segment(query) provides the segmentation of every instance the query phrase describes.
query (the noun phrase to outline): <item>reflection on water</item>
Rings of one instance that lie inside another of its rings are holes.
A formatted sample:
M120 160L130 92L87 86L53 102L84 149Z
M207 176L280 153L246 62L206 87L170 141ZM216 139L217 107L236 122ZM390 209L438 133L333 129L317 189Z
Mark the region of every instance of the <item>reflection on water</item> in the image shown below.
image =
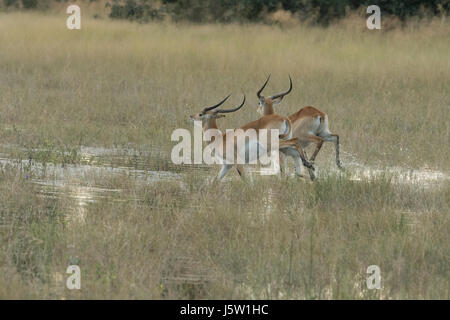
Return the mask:
M0 153L0 166L4 167L9 165L20 166L27 172L27 177L37 188L37 192L44 197L57 198L62 198L69 200L73 213L66 216L72 220L84 222L88 205L100 199L106 199L119 202L117 194L123 190L104 187L99 183L104 178L110 179L115 177L119 178L124 177L131 178L137 183L148 184L163 180L179 179L180 175L173 172L161 170L148 170L153 165L135 156L127 157L127 155L132 155L131 151L99 148L82 147L80 154L80 164L63 164L43 163L33 160L14 159L8 152ZM2 151L8 150L12 146L3 146Z
M356 181L367 180L384 175L387 176L392 177L392 182L400 184L415 185L419 184L423 187L433 187L446 181L450 180L450 175L443 172L430 170L426 169L420 170L407 169L402 167L390 167L380 168L365 166L358 163L352 163L351 170L351 179Z
M90 187L66 183L62 180L51 181L39 179L32 180L32 182L38 186L38 193L45 197L56 198L63 198L70 200L72 211L70 215L67 215L67 218L76 222L84 223L88 204L92 203L102 198L117 201L117 199L113 196L122 190L118 189L111 189L95 187Z
M369 168L355 168L354 172L352 172L352 177L351 179L359 181L365 179L370 179L375 176L379 176L385 174L392 175L394 182L405 184L414 184L419 183L423 186L430 187L434 185L450 179L450 176L438 171L426 170L407 170L403 168L396 167L386 168L385 169Z

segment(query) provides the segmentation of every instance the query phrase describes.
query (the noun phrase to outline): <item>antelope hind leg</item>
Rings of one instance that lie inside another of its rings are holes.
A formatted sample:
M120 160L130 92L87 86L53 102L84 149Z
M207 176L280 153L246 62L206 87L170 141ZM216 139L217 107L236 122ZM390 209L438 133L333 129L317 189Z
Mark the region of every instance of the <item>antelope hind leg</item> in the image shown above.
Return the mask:
M340 150L339 135L335 134L331 134L322 138L326 141L333 142L335 142L336 161L336 163L337 167L341 170L344 170L342 163L340 159Z

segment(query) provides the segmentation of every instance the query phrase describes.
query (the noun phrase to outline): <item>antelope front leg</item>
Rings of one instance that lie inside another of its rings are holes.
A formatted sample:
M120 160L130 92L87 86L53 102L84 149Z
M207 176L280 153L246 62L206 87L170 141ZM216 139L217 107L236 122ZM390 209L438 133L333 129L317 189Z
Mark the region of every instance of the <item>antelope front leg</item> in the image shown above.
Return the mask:
M303 164L306 168L307 167L310 178L312 181L315 180L316 177L314 172L315 168L314 169L313 162L315 157L320 149L321 145L320 143L320 145L314 154L312 158L312 160L310 160L310 162L304 161ZM304 158L307 159L307 157L306 153L301 146L300 141L301 140L297 139L297 143L298 147L303 153ZM305 162L308 164L309 164L309 166L305 164Z
M286 155L284 153L280 152L279 153L279 158L280 172L286 174L287 174L286 169L287 168L286 161Z
M280 155L282 154L284 159L286 159L288 155L294 159L295 169L296 174L301 177L304 177L302 173L302 164L301 160L300 155L295 146L291 146L287 147L281 147L280 150ZM287 167L286 164L285 167Z
M229 165L228 163L227 165L223 164L221 169L217 177L216 176L216 181L220 181L232 167L234 165Z
M321 148L323 144L324 140L322 137L311 135L304 135L306 136L301 136L299 139L302 141L306 141L311 142L316 144L316 148L313 154L309 160L309 161L314 162L317 155L321 149Z
M296 149L299 154L300 157L304 166L308 168L313 168L313 166L309 163L305 157L304 151L303 150L297 138L292 138L294 139L284 140L280 140L279 143L279 148L281 148L292 147Z
M242 165L238 165L237 163L236 168L236 169L240 177L243 179L245 178L244 174L244 170Z
M296 138L292 138L294 139L286 140L280 140L280 148L288 146L291 147L295 148L295 149L298 153L301 159L304 166L307 167L310 175L311 180L315 180L314 167L311 163L306 160L305 154L302 148L298 139ZM301 168L299 173L299 170L298 157L294 156L294 160L296 164L296 168L297 174L301 176Z

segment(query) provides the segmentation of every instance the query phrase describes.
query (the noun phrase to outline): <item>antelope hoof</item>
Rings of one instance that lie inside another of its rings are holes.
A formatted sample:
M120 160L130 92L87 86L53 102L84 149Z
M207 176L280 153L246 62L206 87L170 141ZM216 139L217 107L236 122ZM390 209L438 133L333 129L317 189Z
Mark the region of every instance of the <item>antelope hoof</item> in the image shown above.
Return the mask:
M314 171L315 169L313 165L315 164L312 162L305 161L304 160L303 165L309 169L313 170Z
M314 173L313 169L309 169L309 173L311 181L314 181L316 177Z
M338 168L342 171L344 171L345 170L343 166L342 165L341 161L339 159L336 163Z

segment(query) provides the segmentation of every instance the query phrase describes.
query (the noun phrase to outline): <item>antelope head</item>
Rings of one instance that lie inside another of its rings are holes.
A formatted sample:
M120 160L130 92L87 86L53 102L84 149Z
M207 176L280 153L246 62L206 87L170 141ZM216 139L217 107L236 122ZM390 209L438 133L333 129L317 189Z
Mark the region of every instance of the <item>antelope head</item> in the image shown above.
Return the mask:
M257 91L258 103L258 112L264 115L272 114L274 113L273 106L281 102L281 101L284 97L286 95L290 93L292 89L292 80L289 74L290 85L289 89L287 91L280 93L267 97L262 96L261 93L263 91L267 84L270 78L270 74L266 80L262 87Z
M204 127L209 124L210 127L215 125L215 119L225 117L224 113L231 113L239 110L244 104L246 99L245 94L242 103L238 106L232 109L216 109L220 106L232 95L230 94L221 101L215 105L203 108L201 112L190 116L191 121L201 121Z

